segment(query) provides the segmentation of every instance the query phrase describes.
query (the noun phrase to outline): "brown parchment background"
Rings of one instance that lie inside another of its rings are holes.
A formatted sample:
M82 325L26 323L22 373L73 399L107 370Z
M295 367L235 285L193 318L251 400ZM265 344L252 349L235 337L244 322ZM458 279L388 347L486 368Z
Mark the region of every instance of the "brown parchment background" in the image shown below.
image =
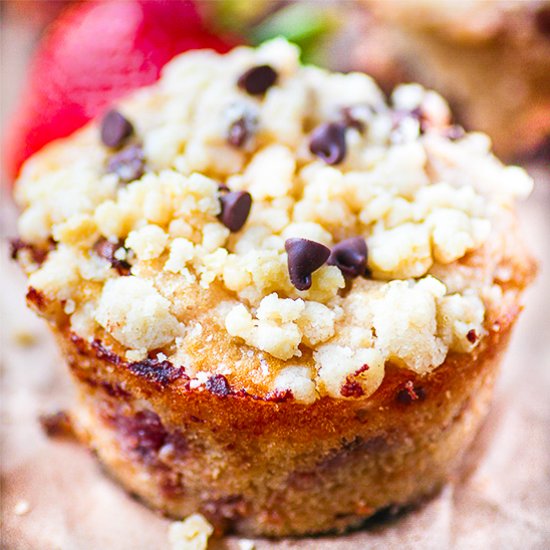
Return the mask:
M255 540L256 549L318 549L322 550L381 549L550 550L550 168L527 166L537 182L533 196L521 207L526 241L541 261L539 277L526 296L526 310L518 324L496 392L493 408L474 446L471 458L460 479L453 480L438 496L393 519L371 523L364 529L344 536L280 541ZM62 362L45 325L24 307L24 277L8 258L7 236L13 235L16 213L4 181L1 203L0 296L1 456L1 548L12 550L137 550L168 549L168 521L133 500L103 474L91 453L69 440L48 440L38 425L37 416L66 407L70 402L70 389ZM39 22L24 25L7 17L0 25L2 62L0 89L3 122L17 94L28 56L37 34ZM211 548L239 549L239 538L231 537L212 543ZM21 345L21 335L32 335L33 345ZM28 512L17 514L22 502L28 504Z

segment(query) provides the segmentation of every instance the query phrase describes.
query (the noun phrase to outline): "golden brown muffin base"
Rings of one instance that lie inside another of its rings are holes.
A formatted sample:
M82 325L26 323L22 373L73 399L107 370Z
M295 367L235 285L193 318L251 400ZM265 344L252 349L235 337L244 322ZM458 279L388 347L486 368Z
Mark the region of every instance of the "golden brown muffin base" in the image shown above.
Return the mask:
M167 371L162 375L130 371L96 341L93 346L66 331L57 333L79 390L80 401L74 412L80 434L94 450L103 464L126 488L152 506L177 519L200 510L221 532L230 530L241 534L275 536L309 534L351 528L383 507L408 504L436 490L457 470L487 411L500 358L507 344L517 312L498 323L473 354L450 354L444 364L423 378L389 365L381 388L368 399L335 400L324 398L311 405L298 404L283 397L270 401L249 395L190 389L185 377ZM142 413L147 408L156 414Z

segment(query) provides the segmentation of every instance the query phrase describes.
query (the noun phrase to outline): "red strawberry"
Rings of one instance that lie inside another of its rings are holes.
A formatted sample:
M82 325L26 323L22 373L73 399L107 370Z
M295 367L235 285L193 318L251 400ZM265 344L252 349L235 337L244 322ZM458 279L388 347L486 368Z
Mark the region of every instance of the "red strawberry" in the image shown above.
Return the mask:
M194 3L188 0L148 0L100 1L94 0L68 9L53 23L38 49L30 68L27 86L5 134L4 147L4 160L8 176L15 177L23 161L50 141L68 135L102 112L115 100L131 90L151 83L158 79L161 67L178 53L194 48L212 48L219 51L226 51L234 44L209 32L204 25Z

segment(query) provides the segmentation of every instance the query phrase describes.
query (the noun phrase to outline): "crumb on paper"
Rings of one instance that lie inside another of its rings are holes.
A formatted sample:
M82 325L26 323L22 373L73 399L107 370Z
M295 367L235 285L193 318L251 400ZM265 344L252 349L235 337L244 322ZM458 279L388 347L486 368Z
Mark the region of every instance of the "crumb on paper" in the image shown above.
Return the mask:
M26 515L30 510L30 505L28 501L26 500L19 500L16 504L13 511L15 515L20 516Z
M240 550L255 550L256 546L254 541L246 539L242 539L238 541L239 549Z
M206 550L208 545L208 540L213 532L213 526L200 514L192 514L183 521L171 523L169 527L169 538L171 550Z
M13 330L12 337L14 343L18 346L25 348L31 347L35 345L38 341L38 336L36 333L23 328L19 328Z

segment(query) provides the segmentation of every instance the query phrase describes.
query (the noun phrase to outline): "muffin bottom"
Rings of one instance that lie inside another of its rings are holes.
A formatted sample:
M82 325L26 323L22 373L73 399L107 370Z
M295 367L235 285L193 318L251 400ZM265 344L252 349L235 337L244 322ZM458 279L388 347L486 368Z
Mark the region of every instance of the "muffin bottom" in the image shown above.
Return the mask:
M116 363L116 356L96 343L92 345L67 333L59 335L61 344L67 354L80 397L73 413L79 434L111 474L148 505L176 519L198 511L205 515L219 532L233 532L245 535L287 536L342 531L358 525L381 508L406 505L434 492L455 473L487 413L501 354L507 346L511 325L485 337L475 355L450 354L442 366L422 378L390 364L381 387L367 399L333 400L325 397L310 405L297 404L292 399L266 400L238 392L222 393L190 388L185 379L134 372Z

